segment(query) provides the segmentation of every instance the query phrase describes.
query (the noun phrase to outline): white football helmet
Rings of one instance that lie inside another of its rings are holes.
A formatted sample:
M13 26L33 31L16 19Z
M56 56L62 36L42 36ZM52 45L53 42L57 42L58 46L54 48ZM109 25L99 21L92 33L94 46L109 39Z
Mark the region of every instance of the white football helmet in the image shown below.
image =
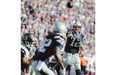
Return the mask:
M76 32L80 32L82 28L82 24L78 21L76 21L73 23L73 27Z
M53 32L58 34L64 37L65 37L67 32L67 28L65 24L63 22L57 21L59 22L56 22L54 27Z
M76 21L75 21L73 25L73 27L82 27L82 24L80 22Z

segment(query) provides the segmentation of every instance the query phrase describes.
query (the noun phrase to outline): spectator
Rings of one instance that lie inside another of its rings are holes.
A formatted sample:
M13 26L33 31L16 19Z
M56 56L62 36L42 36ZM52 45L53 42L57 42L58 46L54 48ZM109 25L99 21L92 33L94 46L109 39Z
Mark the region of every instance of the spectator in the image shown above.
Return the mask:
M82 75L86 75L86 67L88 62L83 56L83 54L80 58L81 62L81 67Z

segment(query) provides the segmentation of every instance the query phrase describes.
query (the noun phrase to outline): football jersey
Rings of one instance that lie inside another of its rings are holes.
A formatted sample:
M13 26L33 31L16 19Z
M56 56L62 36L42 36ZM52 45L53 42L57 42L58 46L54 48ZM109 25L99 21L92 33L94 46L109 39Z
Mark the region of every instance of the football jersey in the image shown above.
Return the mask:
M63 48L65 41L63 37L57 34L55 34L50 32L49 31L48 36L45 37L43 44L39 50L38 51L39 54L37 55L35 60L42 60L43 61L52 55L56 54L55 53L55 48L57 47L61 50Z
M68 29L67 35L70 34L74 35L73 36L72 40L71 38L67 38L67 42L65 47L65 51L71 53L73 53L74 54L79 52L79 47L81 43L82 45L82 43L84 36L81 32L78 34L73 30L75 29L70 29L69 31Z

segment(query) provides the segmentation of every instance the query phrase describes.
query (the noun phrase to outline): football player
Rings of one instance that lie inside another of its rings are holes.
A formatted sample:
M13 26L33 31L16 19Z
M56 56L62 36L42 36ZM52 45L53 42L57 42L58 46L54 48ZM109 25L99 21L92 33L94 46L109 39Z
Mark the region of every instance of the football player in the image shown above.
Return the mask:
M54 28L53 27L53 32L48 32L48 35L45 37L43 45L38 51L37 53L36 51L36 53L32 60L33 60L37 61L38 59L38 62L36 66L35 67L37 70L41 72L41 71L48 75L55 75L55 73L48 68L44 61L50 57L50 56L54 55L55 58L62 70L62 74L65 75L65 70L64 65L62 61L61 54L60 56L60 51L63 47L65 43L65 39L67 30L67 27L63 24L65 23L60 22L56 22Z
M75 21L73 25L73 29L69 29L67 33L67 42L65 47L65 51L63 57L64 64L65 68L70 65L73 66L74 66L76 73L76 75L81 75L81 68L80 64L79 51L80 47L83 51L84 49L84 47L82 41L83 41L85 37L81 32L81 30L82 26L80 22L76 21Z
M34 55L34 51L31 51L37 49L33 46L35 46L34 41L34 36L30 33L25 33L21 38L21 70L22 74L24 74L29 73L30 61L30 60L33 56ZM32 52L33 52L33 53L32 54Z

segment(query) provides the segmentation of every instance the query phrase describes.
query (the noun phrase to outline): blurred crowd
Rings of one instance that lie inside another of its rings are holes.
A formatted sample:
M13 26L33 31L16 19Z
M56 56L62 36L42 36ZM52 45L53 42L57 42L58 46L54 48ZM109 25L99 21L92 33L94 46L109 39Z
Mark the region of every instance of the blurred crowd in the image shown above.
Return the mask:
M41 42L46 34L47 34L47 31L52 31L55 23L57 21L61 21L65 23L65 24L69 29L72 28L73 24L73 23L75 20L80 21L83 26L82 31L82 33L86 35L85 44L84 42L85 48L85 50L81 52L80 53L85 56L84 57L90 61L94 61L95 57L94 58L95 54L95 1L93 0L71 0L73 5L72 9L67 7L67 2L70 0L21 0L21 36L25 33L29 32L33 34L38 38L39 42Z

